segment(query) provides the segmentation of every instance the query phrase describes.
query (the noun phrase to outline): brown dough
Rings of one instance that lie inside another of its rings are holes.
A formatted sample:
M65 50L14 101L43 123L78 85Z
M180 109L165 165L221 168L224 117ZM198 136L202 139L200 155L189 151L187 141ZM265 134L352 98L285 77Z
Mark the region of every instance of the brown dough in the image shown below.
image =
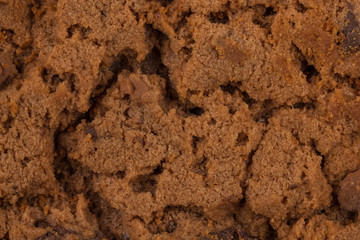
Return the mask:
M224 239L359 239L360 168L360 5L357 1L297 0L81 0L74 1L59 0L0 0L0 239L94 239L146 239Z

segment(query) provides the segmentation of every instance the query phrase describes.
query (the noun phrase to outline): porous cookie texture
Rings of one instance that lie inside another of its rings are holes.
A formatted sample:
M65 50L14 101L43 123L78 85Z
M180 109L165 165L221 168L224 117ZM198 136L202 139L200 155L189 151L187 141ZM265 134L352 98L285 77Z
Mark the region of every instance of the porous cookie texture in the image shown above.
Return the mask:
M243 239L273 240L278 239L332 239L357 240L360 235L360 52L360 2L352 0L110 0L0 0L0 238L13 240L28 239L50 240L61 239L113 240L164 239L230 240Z

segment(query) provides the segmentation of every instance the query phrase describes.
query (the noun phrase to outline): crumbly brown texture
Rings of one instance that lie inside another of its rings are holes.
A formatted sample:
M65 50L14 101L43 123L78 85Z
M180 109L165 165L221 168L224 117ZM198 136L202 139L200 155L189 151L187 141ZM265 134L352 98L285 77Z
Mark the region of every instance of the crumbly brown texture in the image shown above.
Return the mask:
M0 239L89 239L97 240L108 239L196 239L200 240L221 239L359 239L360 233L360 89L360 3L348 0L127 0L0 0Z

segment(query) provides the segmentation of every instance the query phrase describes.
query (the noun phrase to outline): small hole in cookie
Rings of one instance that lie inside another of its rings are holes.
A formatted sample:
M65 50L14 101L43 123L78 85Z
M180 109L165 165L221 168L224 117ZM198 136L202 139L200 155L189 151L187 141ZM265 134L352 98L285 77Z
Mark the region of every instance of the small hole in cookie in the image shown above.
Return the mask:
M220 11L218 12L211 12L209 17L209 21L212 23L222 24L226 24L229 23L229 18L226 12L222 12Z
M225 84L227 85L222 85L220 86L222 91L228 93L232 95L234 94L237 89L238 91L238 88L237 87L230 84Z
M236 146L246 146L246 145L249 140L248 135L243 132L242 132L238 133L238 135L236 141Z
M130 118L129 113L130 108L127 108L123 113L127 120L128 119Z
M164 169L163 164L165 163L165 159L161 160L161 163L153 170L152 174L157 175L158 175L162 173Z
M315 104L311 102L298 102L294 104L293 107L293 108L298 109L307 109L305 110L315 109Z
M316 78L319 74L319 73L316 68L312 65L308 63L306 59L302 60L304 61L301 61L301 70L306 77L306 81L309 83L314 83Z
M236 232L238 231L234 231L233 236L232 234L232 239L237 240L241 239L240 238L238 233Z
M208 233L211 237L208 239L230 239L234 240L245 239L253 239L250 235L245 232L242 231L238 232L239 231L233 228L228 228L220 231Z
M149 75L156 74L168 81L169 81L169 71L167 67L163 64L162 59L161 53L159 49L155 47L152 50L145 58L140 64L141 64L141 72L144 74Z
M35 225L35 227L45 228L49 226L49 225L46 221L40 220L38 221L36 221L34 225Z
M124 179L126 175L126 172L124 171L119 171L115 173L115 176L120 179Z
M358 216L358 212L356 211L349 211L347 215L347 217L350 221L355 222L357 220Z
M208 161L208 159L204 157L193 164L193 169L192 169L194 173L204 176L206 176L208 172L208 170L206 165Z
M75 24L73 25L72 25L67 29L68 35L66 38L72 38L72 37L76 31L78 31L84 40L85 39L86 39L88 34L91 30L91 28L86 28L82 26L78 25L80 24Z
M299 62L300 67L300 71L304 74L307 82L311 84L315 84L317 77L320 74L318 70L316 69L314 65L310 64L306 56L307 55L304 55L302 51L299 47L294 44L293 43L291 48L294 55L296 62Z
M22 162L22 166L25 167L27 166L30 161L28 157L25 157Z
M295 3L295 10L301 13L304 13L309 9L303 5L303 4L298 1L300 0L297 0Z
M286 223L289 227L290 226L294 225L297 221L298 220L294 218L290 218L290 219L286 221Z
M266 17L271 16L276 14L276 12L273 7L266 7L266 8L265 12L263 16Z
M159 69L160 65L162 65L161 56L160 50L157 48L153 48L152 50L145 58L141 63L141 72L144 74L150 75L152 74L156 74L158 69Z
M8 130L12 127L13 121L14 120L12 116L10 115L6 121L2 123L4 128L7 130ZM5 150L4 153L7 153L7 150Z
M204 109L203 109L199 107L193 107L195 108L190 108L189 111L189 113L193 115L200 116L204 113Z
M163 7L165 7L173 3L173 0L155 0L155 1L160 3Z
M68 34L67 38L71 38L72 37L76 27L76 25L71 25L67 30Z
M140 193L143 192L149 192L153 194L155 191L157 183L153 176L145 175L141 175L137 177L130 182L132 188L134 192Z
M182 13L181 18L181 19L178 23L176 27L173 29L177 32L182 28L186 26L188 22L188 19L191 15L192 14L191 10L189 10L187 11ZM187 47L182 47L185 48Z
M306 197L308 200L312 200L312 196L310 192L306 192Z
M197 136L193 136L192 141L193 152L195 155L198 150L198 143L202 141L204 139L202 138Z
M242 93L242 98L245 103L250 107L252 104L256 103L256 100L250 97L248 93L244 91Z
M130 100L130 95L128 94L124 94L123 100ZM124 112L124 114L125 114L125 113Z
M112 72L116 75L120 73L122 70L126 70L133 71L133 69L130 63L129 58L135 58L137 53L131 50L126 50L127 54L123 53L123 52L118 55L114 60L109 69Z
M217 121L213 118L211 118L208 122L209 125L216 125Z
M285 198L284 196L281 202L281 203L285 205L286 203L287 205L288 199L285 195Z
M236 109L233 105L228 105L230 106L227 106L229 110L230 115L231 114L235 114L237 110Z
M54 74L56 75L53 75L51 80L52 84L58 84L64 81L64 80L60 78L58 74Z
M48 82L48 78L49 72L48 74L48 69L44 68L41 72L41 77L44 82Z

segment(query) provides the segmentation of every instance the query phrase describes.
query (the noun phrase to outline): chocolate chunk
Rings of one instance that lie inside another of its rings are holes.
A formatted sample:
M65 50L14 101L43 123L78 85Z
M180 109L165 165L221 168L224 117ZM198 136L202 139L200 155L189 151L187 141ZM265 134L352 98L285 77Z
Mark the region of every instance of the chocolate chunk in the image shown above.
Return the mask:
M126 233L121 233L120 236L120 240L130 240L130 238L128 234Z
M346 176L344 180L341 181L340 185L340 189L338 195L338 197L341 207L349 211L359 211L360 209L360 170L357 171Z
M351 52L355 52L359 51L360 47L360 25L358 20L357 19L355 14L351 12L348 12L346 16L346 25L342 32L345 36L345 40L343 41L342 45L346 50Z
M122 94L130 96L132 100L141 101L149 90L149 87L142 77L134 74L131 74L123 78L120 78L123 76L119 76L120 82L120 90Z
M96 140L98 137L98 135L94 127L90 125L87 125L85 128L84 132L86 133L84 134L90 134L93 140Z
M4 85L8 84L8 79L9 79L14 76L17 72L15 65L14 65L10 59L10 58L11 57L4 53L0 53L0 90L3 84Z

